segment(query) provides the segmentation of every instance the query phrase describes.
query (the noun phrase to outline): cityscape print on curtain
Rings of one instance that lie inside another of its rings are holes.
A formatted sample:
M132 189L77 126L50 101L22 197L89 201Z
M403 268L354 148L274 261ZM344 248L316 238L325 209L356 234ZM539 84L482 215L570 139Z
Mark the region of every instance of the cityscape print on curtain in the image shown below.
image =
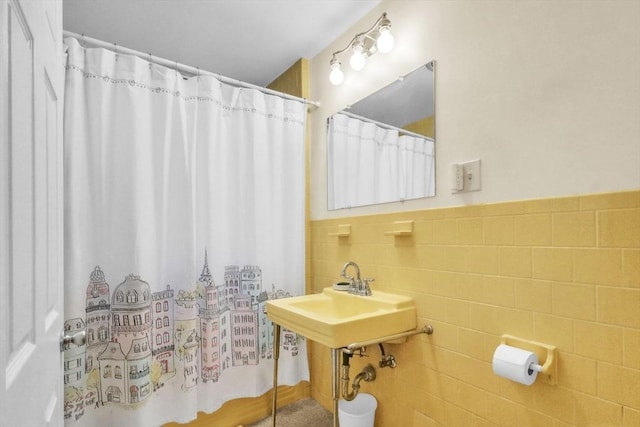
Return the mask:
M179 384L181 389L187 391L201 382L217 382L227 369L273 361L273 323L267 319L264 308L267 300L291 296L286 292L272 286L271 290L263 290L261 266L225 266L221 285L216 283L210 271L205 249L204 262L198 281L188 289L173 290L169 284L164 290L152 292L150 285L139 276L128 274L121 283L112 289L100 267L96 266L90 274L86 290L86 317L65 320L65 332L86 328L86 341L84 345L67 344L64 350L65 420L77 421L84 413L109 404L138 405L170 381ZM298 341L303 338L285 328L281 335L281 351L287 352L293 357L298 356Z

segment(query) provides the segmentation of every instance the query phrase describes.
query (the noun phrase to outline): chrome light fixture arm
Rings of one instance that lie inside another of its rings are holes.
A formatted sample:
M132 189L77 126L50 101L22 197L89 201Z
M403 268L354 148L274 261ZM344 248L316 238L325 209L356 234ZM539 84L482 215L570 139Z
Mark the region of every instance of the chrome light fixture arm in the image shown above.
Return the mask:
M363 32L356 34L345 47L332 53L330 64L331 68L330 79L333 84L338 85L343 81L344 76L340 68L341 64L339 59L339 55L350 49L354 52L350 62L352 66L355 70L363 69L366 58L374 54L379 50L383 53L383 49L378 47L381 38L386 35L387 39L385 53L389 51L393 45L393 39L390 33L391 23L385 11L370 28Z
M364 36L371 40L376 40L376 38L371 36L372 32L373 33L381 27L386 26L390 27L391 23L387 17L387 13L385 11L378 19L373 26L372 26L367 30L363 32L356 34L351 40L344 48L337 51L333 52L332 57L332 61L338 55L344 52L353 47L354 43L359 40ZM381 24L384 20L385 22Z

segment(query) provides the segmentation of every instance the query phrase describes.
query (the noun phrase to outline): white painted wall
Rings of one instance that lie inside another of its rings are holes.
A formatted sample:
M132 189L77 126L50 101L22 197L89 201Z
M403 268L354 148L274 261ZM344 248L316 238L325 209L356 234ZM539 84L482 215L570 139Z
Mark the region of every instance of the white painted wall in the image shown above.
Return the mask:
M311 218L316 219L482 203L627 190L640 188L640 2L635 0L575 1L449 1L383 0L379 6L311 61L312 99L321 101L321 107L311 114ZM326 193L326 119L330 115L430 60L436 59L436 198L327 212ZM356 33L366 30L384 10L392 22L396 44L392 53L370 57L364 70L357 73L348 68L348 55L342 58L345 81L337 87L330 84L328 77L331 53L345 46ZM482 191L473 193L450 194L449 163L482 159Z

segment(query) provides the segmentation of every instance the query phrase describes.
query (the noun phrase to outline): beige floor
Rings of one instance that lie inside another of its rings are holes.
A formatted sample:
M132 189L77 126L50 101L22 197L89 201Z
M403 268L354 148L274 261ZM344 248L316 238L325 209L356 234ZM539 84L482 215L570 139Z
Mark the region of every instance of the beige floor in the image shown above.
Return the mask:
M332 414L324 408L313 399L304 399L289 405L278 409L276 420L277 427L330 427L333 425L332 420ZM272 421L270 416L260 421L246 427L272 427Z

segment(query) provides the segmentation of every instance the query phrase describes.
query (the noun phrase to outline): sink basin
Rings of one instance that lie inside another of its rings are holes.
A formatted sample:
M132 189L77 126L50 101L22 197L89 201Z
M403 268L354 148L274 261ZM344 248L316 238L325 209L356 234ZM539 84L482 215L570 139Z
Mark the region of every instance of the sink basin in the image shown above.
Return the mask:
M416 311L413 299L405 296L373 290L371 297L354 295L327 287L321 293L266 301L267 318L283 327L331 348L340 348L356 342L369 341L416 329Z

